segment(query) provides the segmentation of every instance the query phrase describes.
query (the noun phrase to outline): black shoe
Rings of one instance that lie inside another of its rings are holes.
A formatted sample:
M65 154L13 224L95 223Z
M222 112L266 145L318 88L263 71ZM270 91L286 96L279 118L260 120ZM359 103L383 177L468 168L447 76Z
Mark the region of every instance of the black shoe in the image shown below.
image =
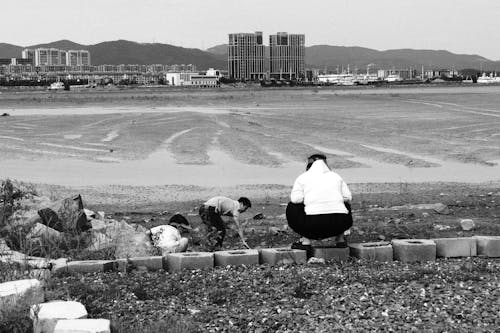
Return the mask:
M306 245L302 244L299 240L299 242L295 242L291 245L291 249L295 249L304 250L306 251L306 255L308 259L313 256L313 250L312 245Z

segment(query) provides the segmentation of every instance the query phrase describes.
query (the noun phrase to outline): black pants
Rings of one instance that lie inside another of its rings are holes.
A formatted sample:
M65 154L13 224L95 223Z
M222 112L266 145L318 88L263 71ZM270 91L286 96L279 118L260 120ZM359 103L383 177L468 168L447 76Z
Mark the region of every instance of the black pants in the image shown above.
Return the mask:
M220 215L215 211L215 207L211 206L206 206L202 205L199 210L199 214L204 225L205 229L205 237L204 241L208 250L213 251L221 248L226 233L226 229L223 221Z
M300 235L307 238L319 240L340 235L351 227L353 223L351 208L348 202L345 203L349 213L347 214L337 213L313 215L306 215L304 209L304 203L296 204L290 202L287 207L286 212L287 221L290 228Z

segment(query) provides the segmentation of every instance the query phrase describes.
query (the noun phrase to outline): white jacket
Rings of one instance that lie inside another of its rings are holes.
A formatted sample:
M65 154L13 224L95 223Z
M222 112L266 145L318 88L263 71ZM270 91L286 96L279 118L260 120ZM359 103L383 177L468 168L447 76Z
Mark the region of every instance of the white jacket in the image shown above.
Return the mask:
M351 192L341 177L336 173L330 170L323 160L316 160L312 165L309 170L299 176L295 182L291 194L291 202L295 203L299 203L303 202L305 206L305 211L307 215L312 215L338 213L343 213L347 215L348 211L344 205L344 201L351 201L352 197Z

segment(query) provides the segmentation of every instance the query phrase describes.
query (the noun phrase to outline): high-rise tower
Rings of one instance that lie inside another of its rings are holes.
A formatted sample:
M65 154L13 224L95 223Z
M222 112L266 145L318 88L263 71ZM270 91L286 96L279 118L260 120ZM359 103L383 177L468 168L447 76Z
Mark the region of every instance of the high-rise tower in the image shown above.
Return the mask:
M269 68L271 77L279 79L293 79L304 78L305 74L305 34L288 34L285 32L279 32L275 35L270 35L269 39L270 51L270 64Z
M264 64L264 49L262 32L256 32L254 33L235 33L229 34L228 53L228 67L229 77L242 80L258 80L264 78L265 73Z

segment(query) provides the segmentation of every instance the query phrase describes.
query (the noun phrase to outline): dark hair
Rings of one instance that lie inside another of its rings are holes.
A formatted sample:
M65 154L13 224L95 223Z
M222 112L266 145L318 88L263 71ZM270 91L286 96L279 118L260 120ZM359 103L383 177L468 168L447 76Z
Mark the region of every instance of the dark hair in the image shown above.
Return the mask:
M180 214L176 214L172 216L169 221L169 224L176 224L189 226L189 223L185 217Z
M252 205L251 204L250 200L246 197L240 197L238 200L238 202L242 203L245 206L249 208L251 208Z
M320 160L322 160L326 162L327 157L323 154L314 154L308 157L308 159L306 169L306 171L309 170L309 169L315 161Z

